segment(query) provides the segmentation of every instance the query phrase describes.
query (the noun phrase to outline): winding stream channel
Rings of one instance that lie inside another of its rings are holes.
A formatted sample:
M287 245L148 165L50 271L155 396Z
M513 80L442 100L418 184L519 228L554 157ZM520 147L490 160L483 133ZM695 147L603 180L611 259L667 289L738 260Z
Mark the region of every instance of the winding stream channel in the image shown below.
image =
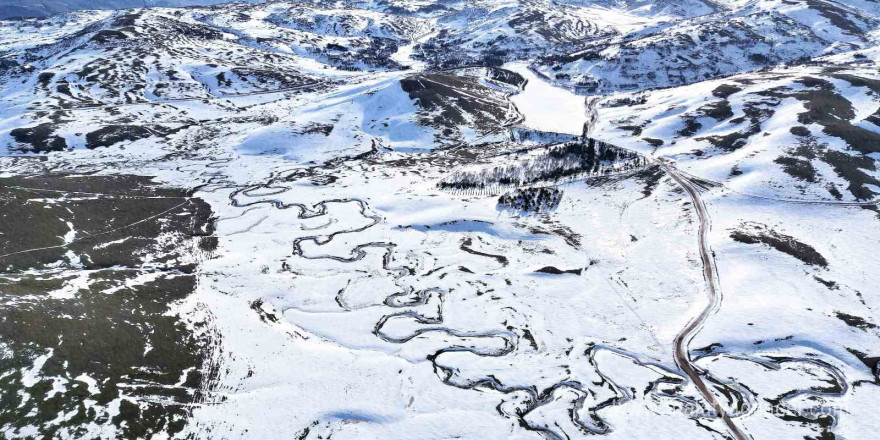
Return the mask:
M439 288L416 290L406 286L402 278L415 275L415 268L404 265L392 265L396 244L391 241L376 241L356 245L346 257L305 252L301 245L305 241L320 247L342 234L353 234L362 232L383 222L384 218L370 209L368 201L356 198L328 199L311 206L298 203L288 203L270 197L291 190L286 184L334 168L348 161L367 159L381 162L380 152L374 148L374 152L339 159L327 164L272 177L266 183L237 188L228 197L234 207L246 208L259 204L268 204L277 209L297 208L299 219L328 215L328 204L357 204L361 216L370 221L364 225L327 234L316 234L297 238L293 243L293 255L305 259L327 259L345 263L354 263L365 258L367 248L383 248L382 268L390 272L394 282L403 290L385 298L382 305L390 309L374 324L373 334L384 342L404 344L418 337L435 334L451 340L444 340L444 347L429 356L435 370L445 384L466 389L491 389L503 393L522 393L528 396L526 404L515 412L508 412L499 406L502 415L516 418L524 429L539 432L553 438L565 438L550 428L531 424L525 419L534 410L550 402L557 390L568 390L577 395L574 408L569 411L572 421L581 431L592 434L603 434L612 429L595 412L607 407L620 404L633 399L630 390L617 384L601 373L594 358L597 352L607 350L628 358L636 363L662 372L663 377L653 382L648 390L683 402L690 399L680 395L666 395L656 390L660 383L682 383L685 375L713 411L710 417L723 420L729 436L735 440L753 440L734 420L710 388L709 382L715 382L709 372L698 366L691 356L689 345L710 317L721 308L722 298L713 255L708 242L711 221L696 184L700 179L678 170L672 162L657 158L645 157L645 163L658 166L687 193L698 217L698 242L708 303L674 338L673 360L679 371L641 359L639 355L608 346L596 345L589 349L589 359L607 386L613 391L613 397L585 406L592 392L589 385L572 380L563 380L546 389L529 386L507 384L491 375L484 378L461 382L455 379L455 371L437 360L444 353L465 351L481 357L499 357L509 355L518 349L521 336L509 329L474 332L450 327L444 323L444 304L448 292ZM546 102L527 87L513 101L526 127L550 133L572 134L575 125L582 125L583 121L565 114L573 123L559 130L557 113L542 114L530 122L529 109L547 108ZM416 325L408 334L396 334L387 327L400 320L407 320ZM515 65L512 70L522 75L533 85L544 83L523 65ZM576 102L583 109L585 98L563 90L567 95L565 104L553 108L569 109ZM341 291L335 300L344 309L349 310ZM498 260L499 256L472 251L476 255ZM585 408L588 416L581 421L577 415ZM552 126L542 126L545 121L553 122ZM465 244L461 246L462 251L470 251ZM254 201L242 201L253 196Z

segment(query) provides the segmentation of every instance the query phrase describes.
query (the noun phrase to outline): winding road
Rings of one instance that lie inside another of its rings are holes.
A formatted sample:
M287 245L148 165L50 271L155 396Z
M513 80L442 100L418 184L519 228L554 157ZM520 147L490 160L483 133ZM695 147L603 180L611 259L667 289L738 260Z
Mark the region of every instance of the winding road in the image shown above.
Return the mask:
M690 378L704 398L709 403L724 422L733 438L737 440L752 440L749 436L737 426L711 391L704 380L702 370L691 360L688 345L710 315L716 312L720 305L722 297L717 285L714 262L708 243L707 238L709 227L709 220L705 207L696 190L690 181L680 175L676 168L662 161L657 161L667 174L675 180L688 194L692 201L699 219L699 239L700 255L704 270L704 275L707 285L709 303L698 316L691 319L687 326L678 333L674 340L674 359L677 366Z

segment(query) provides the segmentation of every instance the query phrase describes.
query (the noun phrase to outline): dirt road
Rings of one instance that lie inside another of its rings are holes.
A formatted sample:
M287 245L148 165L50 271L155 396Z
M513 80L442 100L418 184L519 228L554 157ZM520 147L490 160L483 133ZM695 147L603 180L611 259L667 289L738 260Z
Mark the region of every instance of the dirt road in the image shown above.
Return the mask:
M717 284L714 262L707 240L707 236L709 228L709 220L705 207L696 190L690 181L680 175L674 167L661 161L660 165L688 194L691 199L699 219L699 247L707 288L709 302L699 315L692 319L685 328L681 330L674 340L674 359L677 365L693 382L706 401L711 405L727 426L730 434L737 440L752 440L733 421L704 381L702 370L691 361L688 347L690 342L702 326L706 319L719 308L722 300Z

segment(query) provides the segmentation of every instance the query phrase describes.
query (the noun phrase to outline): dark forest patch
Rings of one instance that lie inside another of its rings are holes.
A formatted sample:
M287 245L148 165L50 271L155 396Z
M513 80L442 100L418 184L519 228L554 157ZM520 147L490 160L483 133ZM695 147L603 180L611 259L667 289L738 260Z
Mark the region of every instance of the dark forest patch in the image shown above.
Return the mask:
M543 187L539 188L526 188L506 193L498 198L498 206L502 208L508 208L521 211L534 212L541 212L555 209L559 204L562 198L563 192L557 188L551 187Z
M578 141L550 146L542 150L540 155L513 156L501 165L474 170L457 171L437 184L439 188L449 190L464 190L478 188L522 186L546 182L557 182L564 179L576 178L590 174L597 176L628 170L637 170L645 165L645 160L636 153L591 138L586 141Z

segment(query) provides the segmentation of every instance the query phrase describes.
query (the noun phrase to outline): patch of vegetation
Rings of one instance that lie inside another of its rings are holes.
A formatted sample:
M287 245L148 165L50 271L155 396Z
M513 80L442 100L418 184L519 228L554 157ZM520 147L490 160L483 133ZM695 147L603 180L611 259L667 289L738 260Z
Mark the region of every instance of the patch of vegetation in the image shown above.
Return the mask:
M55 124L47 122L31 127L11 129L10 134L18 143L30 145L30 148L24 148L25 150L35 152L43 152L62 151L66 149L67 145L65 139L54 134L56 128Z
M660 139L646 137L641 139L650 145L655 148L657 148L663 145L664 141Z
M634 178L643 185L642 193L645 198L650 196L657 187L662 178L665 176L665 173L659 165L655 165L635 174Z
M110 146L123 141L133 141L150 137L158 133L144 126L132 125L110 125L86 134L86 147L91 149Z
M630 97L618 98L607 102L602 106L611 108L616 107L621 107L625 106L629 107L638 105L642 105L647 103L647 97L644 95L638 95L634 97Z
M849 326L863 330L874 329L878 328L878 326L868 321L863 318L838 311L834 315L839 319L843 321Z
M44 71L39 74L38 79L38 83L43 87L48 87L49 84L52 79L55 75L55 73L50 71Z
M712 93L715 96L719 98L725 99L734 94L739 92L743 89L738 86L730 84L722 84L713 90Z
M691 136L695 134L702 128L702 124L696 121L698 116L690 115L688 116L684 116L683 119L684 127L677 132L678 135L687 137Z
M774 162L781 165L786 173L796 178L812 183L817 181L816 177L817 172L810 161L790 156L781 156L774 160Z
M634 137L640 136L643 130L643 126L631 125L624 125L616 127L622 130L630 131L632 136L636 136Z
M508 106L502 94L481 84L475 78L448 74L425 73L405 78L400 83L402 88L417 104L423 111L420 115L420 124L428 126L448 127L455 130L462 125L468 125L484 129L493 128L508 117ZM478 100L472 96L480 96L485 99Z
M833 26L844 30L852 35L857 36L864 35L864 31L860 28L851 20L848 17L851 13L833 3L817 0L806 0L806 4L812 9L817 10L820 14L831 22Z
M746 144L748 140L754 133L748 132L734 132L724 135L715 135L703 138L699 138L696 140L708 140L714 147L722 149L726 151L734 151L740 148Z
M845 141L850 148L865 154L876 153L880 152L880 134L852 124L848 122L855 117L855 112L850 102L835 91L833 84L823 78L805 77L796 81L811 89L795 93L791 95L804 102L804 107L808 110L798 115L798 121L805 125L815 123L824 126L823 132L831 136L837 137Z
M553 210L558 206L561 200L563 192L557 188L549 187L543 187L539 188L526 188L506 193L498 198L498 206L521 211L534 212L540 212Z
M733 116L732 108L727 100L720 100L705 105L699 108L697 112L708 117L710 117L718 121L722 121Z
M865 156L856 156L837 151L827 151L822 156L822 160L831 165L837 174L844 179L849 182L848 189L855 198L861 200L869 200L879 195L864 185L868 184L880 186L880 181L872 176L862 171L862 169L875 170L875 162L872 158Z
M863 200L875 198L878 194L865 185L880 185L880 181L865 171L876 171L876 162L869 154L880 152L880 134L851 123L856 114L852 103L838 93L832 83L825 78L806 76L795 80L807 89L796 91L783 86L763 91L756 94L775 100L793 98L803 102L806 111L798 114L798 121L803 125L817 124L823 127L822 133L844 140L849 150L830 150L825 146L811 155L793 154L809 161L816 158L830 165L838 176L849 182L847 189L856 199ZM797 158L781 158L777 160L789 174L812 182L817 180L813 165ZM880 82L850 74L843 74L831 71L830 75L854 85L868 87L875 93L880 89ZM746 136L736 133L724 138L708 139L717 145L728 150L744 143ZM799 150L803 150L804 142L814 142L808 127L796 126L790 129L791 133L804 139ZM746 112L752 112L752 125L748 133L755 134L760 131L760 125L755 122L764 118L760 113L763 109L753 106ZM836 198L842 198L842 194L832 186L828 189ZM813 150L820 149L814 145Z
M321 123L316 122L312 122L299 129L294 129L293 131L294 133L303 135L306 134L321 134L325 136L329 136L332 132L335 127L333 124Z
M282 70L276 70L234 67L230 71L237 76L255 85L270 85L274 88L289 88L301 86L312 81L308 78L298 73Z
M769 99L758 101L747 102L743 107L744 117L746 119L738 118L730 121L733 123L741 123L748 120L748 127L743 131L738 131L724 135L716 135L698 138L696 139L708 141L717 148L720 148L726 151L734 151L742 147L747 143L749 138L761 132L761 126L763 122L771 117L775 112L772 107L778 106L781 101L778 97L769 96Z
M558 268L554 266L547 266L542 268L535 271L537 273L557 275L568 274L581 275L583 271L583 268L563 270Z
M842 73L830 73L832 77L848 82L852 85L858 87L865 87L870 89L874 94L880 94L880 80L858 76L857 75Z
M803 137L807 137L811 135L811 134L808 128L804 126L794 126L790 128L790 133L796 136Z
M527 80L521 75L515 72L505 69L494 67L486 67L488 78L495 81L512 85L516 87L523 87Z
M589 174L606 174L616 170L631 170L644 166L644 159L636 153L618 148L590 138L587 142L579 141L547 147L539 156L525 154L524 158L491 168L484 168L477 170L459 171L438 183L438 188L458 190L487 188L497 186L521 186L547 182L553 182Z
M867 366L875 377L875 382L880 382L880 356L872 356L858 350L851 348L846 347L848 351L855 356L866 366Z
M217 242L200 243L205 238L211 238L211 211L204 202L189 197L188 191L159 187L142 177L46 175L32 178L20 177L0 179L0 248L6 253L21 252L0 257L0 297L5 305L0 312L0 344L9 348L10 355L0 358L0 430L9 433L36 426L41 438L78 438L86 435L89 423L103 424L113 432L112 437L129 439L174 436L182 432L189 416L188 406L199 401L216 376L210 367L209 340L197 338L179 317L169 313L169 305L186 297L194 290L196 281L187 253L199 247L208 253ZM80 287L68 286L70 280L82 275L86 269L88 281ZM155 272L155 279L138 284L133 282L138 275ZM39 276L21 273L23 268L36 268ZM33 381L23 375L30 368L37 372ZM75 232L73 242L62 239L71 230ZM69 289L64 295L52 294L60 289ZM118 405L119 412L113 417L113 405ZM68 190L81 197L68 198ZM35 251L29 249L57 246Z
M827 267L828 263L826 259L817 251L811 246L799 241L793 237L782 234L768 229L762 225L752 223L745 224L739 229L731 232L730 237L738 242L749 244L764 244L770 247L793 257L801 261L806 264L823 267Z
M105 29L97 32L90 40L91 41L103 44L119 40L127 40L128 36L124 33L118 30L109 29Z

